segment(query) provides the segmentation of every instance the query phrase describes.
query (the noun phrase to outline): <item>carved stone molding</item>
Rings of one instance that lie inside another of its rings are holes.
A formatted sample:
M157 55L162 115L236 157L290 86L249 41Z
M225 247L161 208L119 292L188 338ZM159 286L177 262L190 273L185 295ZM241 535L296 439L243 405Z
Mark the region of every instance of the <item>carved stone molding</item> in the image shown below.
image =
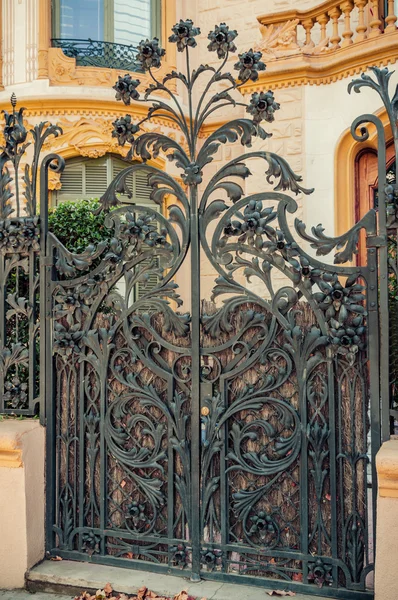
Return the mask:
M108 68L85 66L77 66L76 59L66 56L60 48L49 48L48 53L48 74L51 85L61 86L64 85L70 86L101 87L111 88L117 79L118 75L124 75L126 70L121 70ZM144 72L137 75L141 83L143 89L150 84L150 76ZM170 68L166 62L159 70L158 74L159 78L163 78ZM175 84L173 88L175 91Z
M281 53L289 54L289 55L302 52L297 43L297 26L300 20L294 19L279 23L271 24L268 26L260 25L260 30L262 33L262 41L256 45L256 50L259 50L265 54L270 54L274 56Z

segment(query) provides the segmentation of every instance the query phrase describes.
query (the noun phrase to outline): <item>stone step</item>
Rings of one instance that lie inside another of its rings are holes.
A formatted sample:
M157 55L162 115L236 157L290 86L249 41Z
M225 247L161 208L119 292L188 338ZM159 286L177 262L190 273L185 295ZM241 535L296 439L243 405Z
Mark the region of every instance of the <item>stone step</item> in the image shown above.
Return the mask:
M265 594L269 589L266 581L264 587L258 587L211 581L202 581L194 583L185 578L110 566L65 560L59 561L46 560L29 571L26 576L26 588L33 592L49 592L61 594L76 595L86 590L92 592L103 588L108 581L117 592L129 594L133 594L144 586L162 596L173 596L184 590L195 598L211 600L265 600L271 597ZM324 597L305 595L297 593L293 600L328 600ZM284 589L282 581L280 587Z

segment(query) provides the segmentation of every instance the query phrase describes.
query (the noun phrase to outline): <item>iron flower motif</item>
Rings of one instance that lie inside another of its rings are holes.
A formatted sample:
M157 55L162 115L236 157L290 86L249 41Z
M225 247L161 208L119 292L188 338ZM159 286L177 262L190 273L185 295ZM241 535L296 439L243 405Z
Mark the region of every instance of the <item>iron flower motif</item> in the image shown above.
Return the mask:
M202 172L200 166L196 163L190 163L185 169L182 175L183 182L187 185L196 185L202 183Z
M263 537L268 533L275 533L275 525L273 519L266 512L261 510L256 515L251 517L251 521L252 525L249 531L249 535L258 534Z
M74 353L79 353L80 349L78 345L84 334L80 329L81 326L78 322L67 329L59 322L55 322L54 327L54 352L59 354L65 358L70 357Z
M227 53L231 52L235 52L237 49L234 43L234 39L236 38L238 34L236 30L230 30L228 26L224 22L219 25L215 26L214 30L209 32L208 37L210 41L208 45L208 50L212 52L212 51L216 51L219 59L221 59L225 57Z
M365 312L361 304L365 299L363 293L364 287L355 281L348 280L343 288L336 275L330 276L327 281L325 274L316 282L322 291L314 293L314 297L321 309L325 311L325 316L329 319L338 317L340 323L345 322L349 312Z
M234 66L235 69L239 71L238 75L238 79L243 82L250 80L255 81L258 79L258 72L266 69L265 64L260 60L262 56L262 52L256 52L251 49L250 50L239 55L239 60Z
M144 214L136 215L130 212L126 212L125 219L126 217L126 222L123 227L123 234L129 239L135 239L141 241L145 241L149 234L154 230L154 225L151 226L151 221L153 220L153 216L148 214Z
M209 549L201 551L201 560L202 564L206 567L207 571L212 571L218 566L222 564L222 550L218 549Z
M333 578L331 574L332 569L332 565L326 565L320 557L314 562L308 564L308 581L316 584L320 588L325 584L329 586L333 584Z
M136 60L142 68L144 70L148 70L152 68L157 68L161 66L161 59L165 54L165 50L160 47L159 43L159 39L155 37L151 40L147 39L141 41L137 48L138 52Z
M5 123L4 130L4 136L6 144L6 152L11 157L15 151L17 146L25 142L28 133L23 123L23 114L24 108L20 108L17 114L14 110L11 114L3 110Z
M6 381L4 385L6 392L4 395L4 400L9 408L19 409L24 407L28 398L27 393L28 388L27 383L22 383L18 377L14 376L10 381Z
M313 276L321 291L313 294L314 299L318 302L319 307L323 310L330 330L331 342L338 354L345 355L349 362L353 362L356 352L364 347L363 335L365 331L363 324L363 318L366 313L363 303L365 299L363 292L365 288L353 278L348 278L344 287L335 275L324 274L318 277Z
M179 568L184 569L187 565L189 561L189 548L184 544L178 544L178 545L170 547L170 551L172 555L172 563L179 567Z
M126 142L132 144L134 141L134 136L140 129L139 125L132 123L130 115L126 115L117 119L112 123L114 127L112 133L112 137L116 137L120 146L124 146Z
M39 235L40 231L38 225L38 217L31 218L25 218L21 220L17 219L12 219L0 220L0 248L3 252L20 250L18 251L25 251L31 248L34 250L39 250Z
M266 92L253 93L251 98L250 103L247 107L246 111L253 116L254 123L258 124L264 120L270 123L275 119L274 115L275 111L280 109L280 104L275 101L273 92L270 90Z
M247 242L250 245L260 249L264 246L263 235L271 235L275 234L275 229L268 224L276 218L276 214L272 207L263 208L263 203L260 201L250 200L243 212L239 211L235 214L238 219L229 222L224 229L224 237L220 240L221 244L225 246L226 238L231 237L239 236L239 242L243 243Z
M98 295L105 294L108 290L108 285L107 280L108 276L106 270L98 273L93 274L85 283L80 285L78 289L78 293L83 297L86 304L92 304Z
M151 232L146 240L146 244L151 247L162 247L166 249L171 250L172 246L167 240L167 230L163 227L160 232L154 231Z
M173 33L169 38L169 42L176 43L178 51L183 52L186 46L195 47L197 44L195 37L200 34L200 28L194 27L193 22L191 19L184 20L180 19L180 22L175 25L172 29Z
M131 75L127 74L124 76L119 76L117 81L113 87L116 92L116 100L122 100L125 105L130 105L131 100L137 100L139 97L139 93L136 89L140 83L140 80L136 79L132 79Z
M89 556L91 556L96 553L99 553L100 536L96 535L93 531L82 534L82 549L86 551Z
M145 513L145 508L146 510L145 504L140 504L136 501L133 501L128 507L128 516L132 521L135 527L146 525L148 523L148 519Z
M56 304L54 308L55 318L59 319L65 317L68 325L72 326L77 322L81 323L83 315L88 312L88 307L82 300L78 291L67 291L61 288L55 298Z

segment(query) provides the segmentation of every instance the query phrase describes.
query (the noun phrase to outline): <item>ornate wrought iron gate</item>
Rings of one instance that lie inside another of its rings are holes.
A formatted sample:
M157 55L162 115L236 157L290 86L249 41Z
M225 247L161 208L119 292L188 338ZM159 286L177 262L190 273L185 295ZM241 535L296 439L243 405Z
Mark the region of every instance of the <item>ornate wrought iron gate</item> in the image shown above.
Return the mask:
M182 182L151 166L146 166L153 201L163 207L163 213L143 207L119 205L118 192L128 192L126 179L143 165L134 163L118 174L101 201L113 239L79 255L70 254L46 228L46 193L42 205L42 296L45 300L43 330L48 408L48 482L47 541L48 551L66 557L131 567L273 587L288 586L336 597L368 598L367 585L373 562L371 517L375 499L367 488L376 475L367 466L380 444L380 358L378 295L378 247L385 251L385 221L372 210L345 235L329 239L319 225L309 234L300 220L291 221L298 204L285 191L308 194L284 159L268 151L251 151L226 163L204 184L205 167L223 144L239 140L245 146L268 137L260 121L271 121L278 107L271 92L254 94L247 109L253 119L238 118L224 125L199 145L199 131L208 115L226 104L242 105L229 95L240 84L222 70L237 34L222 25L209 35L209 47L225 59L218 70L205 66L191 72L188 53L198 32L189 20L175 27L172 38L187 58L187 75L174 73L160 83L152 72L163 53L156 41L141 43L137 59L155 80L147 95L160 91L170 97L170 103L156 99L147 118L160 113L181 129L186 141L182 146L164 134L145 132L133 140L139 129L127 116L115 122L115 135L132 145L131 155L146 161L163 150L182 170ZM243 186L250 174L248 160L265 160L267 184L274 182L274 191L245 194ZM243 82L263 68L260 54L250 51L239 56L236 67ZM117 96L127 103L138 98L137 82L127 75L116 83ZM202 267L206 259L216 275L211 302L201 296ZM187 90L189 120L166 82L175 77ZM366 267L352 264L361 229L366 233L368 261ZM158 275L158 285L133 302L131 290L151 274ZM192 100L195 83L205 73L210 79L194 113ZM367 132L354 133L364 121L378 124L371 114L354 122L353 134L365 140ZM207 94L218 81L225 81L229 88L213 96ZM181 285L181 269L189 261L190 285ZM46 189L46 175L53 155L43 165L42 191ZM315 257L334 253L334 265ZM380 155L380 196L385 163ZM381 156L384 137L379 129ZM387 73L374 70L379 80ZM365 78L354 85L370 85Z

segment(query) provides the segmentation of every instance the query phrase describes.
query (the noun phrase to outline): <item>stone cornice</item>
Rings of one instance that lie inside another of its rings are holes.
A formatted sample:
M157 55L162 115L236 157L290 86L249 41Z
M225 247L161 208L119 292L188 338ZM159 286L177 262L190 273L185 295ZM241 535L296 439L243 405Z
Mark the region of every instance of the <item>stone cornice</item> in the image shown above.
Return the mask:
M268 88L276 89L308 84L313 85L327 84L359 73L365 70L370 66L382 66L393 63L398 60L398 32L396 33L384 34L375 39L367 39L352 45L319 55L309 55L293 53L284 57L271 58L263 57L267 66L266 72L260 73L259 79L255 82L250 81L240 88L242 94L248 94Z
M133 103L127 107L115 100L106 100L85 98L51 97L28 99L23 97L19 99L18 105L26 108L24 115L26 118L33 117L43 117L43 115L54 116L81 116L85 115L98 116L107 116L115 118L125 114L130 114L134 120L142 120L147 114L148 110L148 106L140 103ZM178 129L175 123L164 118L158 117L155 114L151 119L151 123L164 126L171 129ZM9 99L0 102L0 109L9 110Z

